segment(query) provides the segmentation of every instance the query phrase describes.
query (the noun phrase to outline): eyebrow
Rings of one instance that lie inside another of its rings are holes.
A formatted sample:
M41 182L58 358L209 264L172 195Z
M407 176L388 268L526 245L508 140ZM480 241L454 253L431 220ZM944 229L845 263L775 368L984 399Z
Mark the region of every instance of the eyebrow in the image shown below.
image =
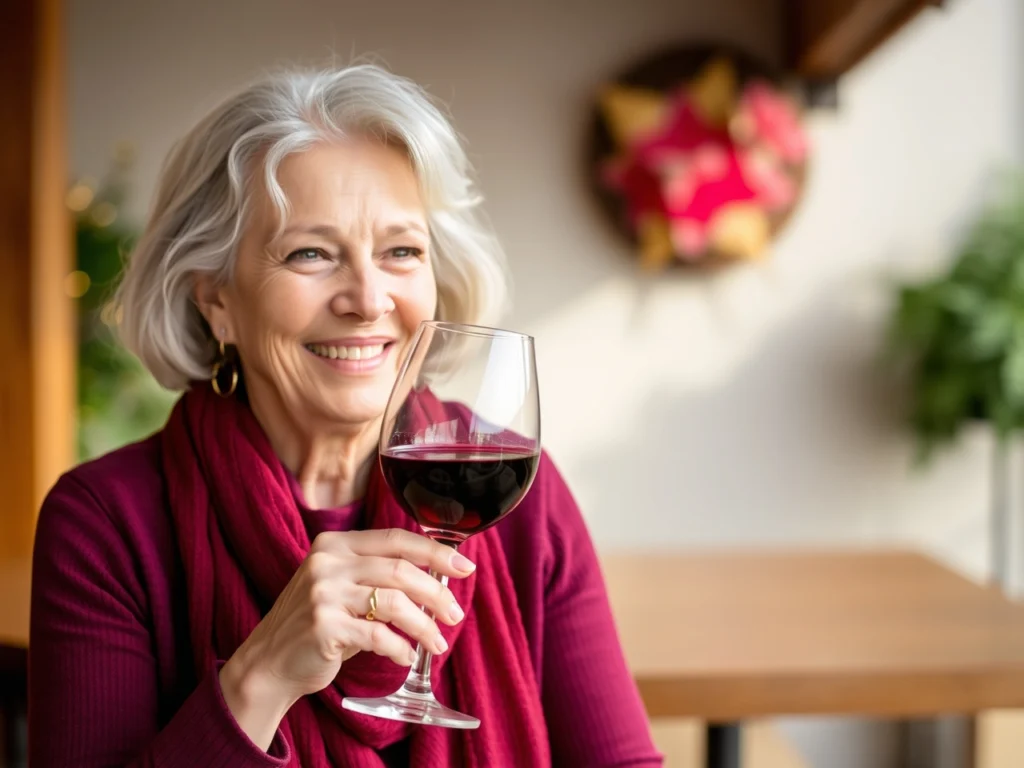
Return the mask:
M385 236L395 236L403 234L409 231L415 231L425 236L429 235L426 229L419 221L409 221L390 225L384 229Z
M295 225L285 228L281 233L281 237L297 234L315 235L329 239L340 239L340 231L332 225L323 224L321 225ZM410 231L414 231L426 236L430 235L422 224L413 220L389 225L383 230L383 234L388 237L398 236Z

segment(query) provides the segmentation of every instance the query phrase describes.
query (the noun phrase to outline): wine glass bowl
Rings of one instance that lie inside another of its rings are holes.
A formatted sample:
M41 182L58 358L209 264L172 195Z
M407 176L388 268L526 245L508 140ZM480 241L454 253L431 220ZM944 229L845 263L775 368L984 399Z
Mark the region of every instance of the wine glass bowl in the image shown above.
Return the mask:
M402 496L402 505L407 508L429 537L444 543L457 546L470 536L494 525L514 508L532 482L536 469L538 454L499 446L482 446L445 448L411 446L392 449L380 459L387 482Z
M537 472L540 453L539 403L533 338L515 332L469 325L432 321L421 324L400 369L382 421L379 451L382 472L399 505L419 524L426 536L455 548L470 537L491 527L511 512L527 493ZM347 709L389 719L456 728L477 728L478 719L445 707L435 698L430 683L431 653L419 645L417 659L401 689L382 698L345 698L342 705ZM448 578L432 574L445 585Z

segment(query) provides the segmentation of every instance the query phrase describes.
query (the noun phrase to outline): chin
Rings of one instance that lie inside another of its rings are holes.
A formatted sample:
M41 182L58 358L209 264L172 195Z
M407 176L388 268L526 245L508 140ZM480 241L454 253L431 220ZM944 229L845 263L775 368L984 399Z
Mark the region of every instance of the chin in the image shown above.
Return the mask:
M377 421L384 413L387 402L387 396L381 397L376 393L371 397L353 397L353 392L346 395L340 395L325 402L320 410L323 417L328 420L339 425L352 425L367 424Z

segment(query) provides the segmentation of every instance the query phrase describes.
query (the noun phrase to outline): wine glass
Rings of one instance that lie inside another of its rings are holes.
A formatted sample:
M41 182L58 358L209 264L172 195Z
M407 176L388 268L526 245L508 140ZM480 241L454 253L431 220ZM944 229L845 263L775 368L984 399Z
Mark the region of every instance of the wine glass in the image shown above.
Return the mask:
M496 524L522 500L536 475L540 451L539 403L533 337L511 331L438 321L422 322L400 370L384 415L379 448L382 471L400 506L418 522L426 535L455 549L471 536ZM433 694L430 677L431 653L420 644L407 679L396 692L381 698L344 698L344 709L393 720L463 729L479 728L480 720L442 705ZM445 585L449 578L432 571L431 575Z

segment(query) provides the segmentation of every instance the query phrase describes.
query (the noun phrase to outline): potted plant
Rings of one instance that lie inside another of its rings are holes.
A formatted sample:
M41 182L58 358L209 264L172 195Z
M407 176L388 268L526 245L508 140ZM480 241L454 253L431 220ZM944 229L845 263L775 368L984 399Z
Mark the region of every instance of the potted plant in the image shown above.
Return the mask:
M146 436L162 426L176 396L162 389L137 360L116 342L113 329L114 319L106 316L104 310L122 270L123 259L136 237L135 228L120 215L134 158L129 146L121 146L115 156L113 166L101 184L83 179L69 190L67 203L74 216L75 228L76 270L67 277L64 288L76 300L79 332L78 355L77 439L79 460L86 460Z
M899 287L888 331L889 352L904 366L908 377L909 419L916 441L919 461L926 464L939 447L953 442L967 424L981 420L992 426L996 444L994 475L993 539L995 576L1005 580L1006 484L1006 450L1009 439L1024 428L1024 176L1015 174L1007 176L991 203L985 207L956 252L949 268L938 276Z

